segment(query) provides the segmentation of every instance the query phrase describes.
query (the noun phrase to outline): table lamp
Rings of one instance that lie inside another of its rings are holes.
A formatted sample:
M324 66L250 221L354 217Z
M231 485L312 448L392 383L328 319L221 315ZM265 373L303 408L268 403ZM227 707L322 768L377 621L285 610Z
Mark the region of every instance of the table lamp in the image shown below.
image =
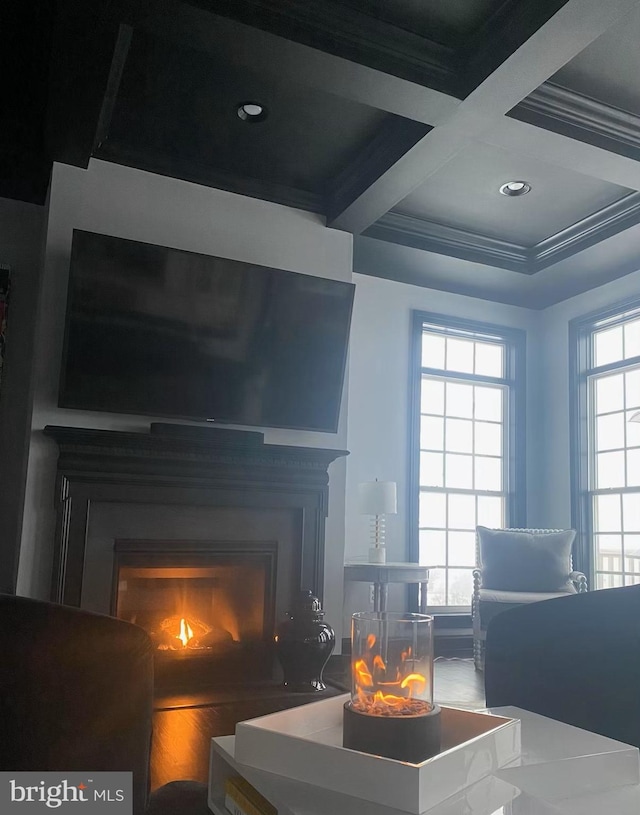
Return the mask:
M374 480L374 481L360 483L358 487L358 501L360 514L372 516L371 527L372 544L369 549L369 563L386 563L385 536L385 515L397 513L397 497L396 482Z

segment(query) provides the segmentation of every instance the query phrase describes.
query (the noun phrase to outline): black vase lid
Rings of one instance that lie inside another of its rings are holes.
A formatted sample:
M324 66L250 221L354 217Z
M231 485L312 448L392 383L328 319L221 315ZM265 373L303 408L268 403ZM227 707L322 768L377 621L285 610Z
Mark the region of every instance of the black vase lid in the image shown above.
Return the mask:
M321 603L311 590L300 590L295 601L293 611L286 614L291 618L300 617L311 617L320 618L324 616Z

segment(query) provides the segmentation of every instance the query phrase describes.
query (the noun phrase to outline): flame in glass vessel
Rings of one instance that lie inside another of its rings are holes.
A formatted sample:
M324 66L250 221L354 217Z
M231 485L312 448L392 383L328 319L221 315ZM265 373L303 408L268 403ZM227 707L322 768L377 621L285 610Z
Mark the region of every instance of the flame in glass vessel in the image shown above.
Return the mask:
M354 661L353 673L355 696L352 700L352 706L355 710L372 715L388 716L409 715L421 715L429 712L433 707L425 700L414 697L424 692L428 682L425 676L411 669L412 651L410 646L400 654L401 665L396 666L395 677L388 676L387 666L381 655L372 651L376 643L376 637L372 634L366 639L367 652L364 657Z

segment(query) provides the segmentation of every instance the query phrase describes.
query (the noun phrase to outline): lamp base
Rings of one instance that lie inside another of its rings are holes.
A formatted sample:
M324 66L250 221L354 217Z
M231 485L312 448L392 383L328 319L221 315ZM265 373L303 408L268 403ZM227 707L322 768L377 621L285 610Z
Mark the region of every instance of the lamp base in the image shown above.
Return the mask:
M382 564L386 563L386 551L383 545L376 547L369 547L369 563L375 563Z

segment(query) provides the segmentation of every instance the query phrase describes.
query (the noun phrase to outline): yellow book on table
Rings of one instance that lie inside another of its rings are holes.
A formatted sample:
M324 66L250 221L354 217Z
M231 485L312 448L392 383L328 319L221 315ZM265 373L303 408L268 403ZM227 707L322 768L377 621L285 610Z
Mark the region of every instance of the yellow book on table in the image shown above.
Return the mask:
M240 776L229 776L225 784L225 808L233 815L277 815L277 809L266 799L245 779Z

